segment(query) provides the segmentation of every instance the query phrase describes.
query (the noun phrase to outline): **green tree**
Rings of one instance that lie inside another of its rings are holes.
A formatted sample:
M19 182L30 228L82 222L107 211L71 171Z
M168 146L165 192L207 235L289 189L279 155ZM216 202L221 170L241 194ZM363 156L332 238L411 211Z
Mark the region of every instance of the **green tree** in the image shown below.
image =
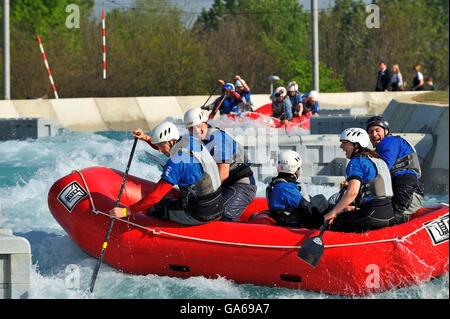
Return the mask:
M413 76L412 67L417 63L421 64L424 76L432 76L440 89L448 89L448 1L434 0L424 0L420 1L400 0L391 1L381 0L376 3L380 9L380 28L367 28L365 21L368 15L365 11L366 5L363 1L336 0L332 10L320 12L320 59L337 73L342 75L344 85L348 91L372 91L375 87L379 62L383 60L389 65L398 64L408 88Z
M222 38L230 36L230 27L239 23L240 29L239 37L253 38L258 48L271 57L269 64L265 68L258 70L257 76L248 73L243 75L247 78L260 78L251 86L254 92L267 92L267 76L271 74L278 74L283 80L279 84L286 84L292 80L296 81L302 91L310 91L312 84L311 49L310 26L310 14L303 11L302 6L295 0L244 0L236 1L216 0L209 11L204 10L194 26L211 36L215 32L220 32ZM320 66L320 85L322 91L342 91L341 78L330 76L333 72L324 65ZM249 43L240 51L244 51L254 43ZM251 32L250 36L245 36L246 32Z

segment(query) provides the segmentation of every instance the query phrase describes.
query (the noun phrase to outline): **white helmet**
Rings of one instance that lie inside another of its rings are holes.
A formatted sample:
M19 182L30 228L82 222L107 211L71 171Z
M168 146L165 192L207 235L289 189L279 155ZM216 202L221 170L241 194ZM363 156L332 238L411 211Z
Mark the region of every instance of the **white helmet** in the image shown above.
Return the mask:
M241 81L242 80L236 80L235 85L234 83L235 87L243 87L243 85Z
M172 140L173 139L178 140L180 136L177 128L173 123L169 122L162 122L152 129L151 134L151 140L152 144L155 144Z
M294 174L302 165L302 161L299 154L297 152L290 150L284 150L279 153L278 157L277 166L277 170L278 172Z
M298 84L296 84L292 85L293 82L290 82L288 85L288 91L298 91Z
M369 147L370 140L368 134L364 129L360 128L347 128L342 132L340 137L340 141L348 141L352 143L358 143L361 147L365 148Z
M184 124L186 128L192 127L202 123L208 121L208 117L204 111L200 108L191 108L185 113L184 118Z
M311 99L312 98L314 101L318 100L319 94L317 91L313 90L310 92Z
M283 87L277 87L274 93L274 96L278 95L277 94L282 97L285 97L286 95L286 89Z

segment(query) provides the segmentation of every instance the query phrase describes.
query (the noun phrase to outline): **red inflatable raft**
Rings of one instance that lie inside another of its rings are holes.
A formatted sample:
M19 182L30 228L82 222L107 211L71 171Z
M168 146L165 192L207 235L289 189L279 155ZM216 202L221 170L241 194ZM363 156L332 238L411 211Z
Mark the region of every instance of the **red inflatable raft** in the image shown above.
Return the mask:
M297 253L304 240L316 235L319 231L275 226L264 212L247 221L252 213L262 211L268 207L264 198L257 198L247 209L241 218L242 222L227 222L217 221L198 226L186 226L140 214L117 220L113 227L103 261L110 265L127 273L144 275L149 274L181 277L202 276L210 278L225 277L239 283L252 283L257 285L276 286L350 296L364 295L419 283L447 273L449 268L449 213L448 203L418 210L407 223L361 234L325 231L323 238L325 249L319 264L314 268L297 257ZM98 258L110 219L106 212L115 205L123 176L122 172L104 167L90 167L72 173L56 181L49 191L48 202L51 213L72 239L87 253ZM139 200L154 188L154 183L132 176L128 176L121 200L122 205L129 205ZM169 195L177 197L177 190L172 190Z
M309 117L305 115L301 115L301 117L295 117L285 125L277 118L272 117L272 104L271 103L264 105L253 112L244 112L240 115L251 119L257 121L262 124L269 127L282 129L288 131L290 131L295 128L301 128L305 130L310 130L310 121ZM228 114L228 118L229 117L235 120L239 120L239 117L234 114Z

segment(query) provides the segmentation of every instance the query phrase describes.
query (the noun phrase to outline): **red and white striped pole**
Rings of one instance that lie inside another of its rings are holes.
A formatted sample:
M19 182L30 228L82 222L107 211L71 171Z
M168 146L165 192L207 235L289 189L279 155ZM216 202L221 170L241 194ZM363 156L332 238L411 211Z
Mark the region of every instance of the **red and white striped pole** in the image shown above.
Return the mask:
M103 9L102 12L102 29L103 37L102 35L103 43L103 79L106 79L106 41L105 22L105 13Z
M55 97L57 99L59 98L57 93L56 89L51 73L43 47L42 43L39 36L37 34L37 39L39 44L40 50L42 54L45 66L47 70L49 76L50 82L52 86Z

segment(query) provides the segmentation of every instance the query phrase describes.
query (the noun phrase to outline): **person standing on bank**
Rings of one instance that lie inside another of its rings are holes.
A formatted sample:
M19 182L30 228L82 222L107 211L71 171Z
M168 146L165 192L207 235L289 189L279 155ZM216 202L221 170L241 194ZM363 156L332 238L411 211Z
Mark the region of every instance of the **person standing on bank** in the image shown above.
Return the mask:
M257 188L251 167L251 163L248 158L248 154L240 144L224 131L218 128L212 127L207 124L208 118L205 112L200 108L192 108L185 113L184 118L184 124L190 133L199 137L205 144L218 167L222 185L221 184L222 195L224 202L224 210L222 220L227 221L237 221L247 207L254 199L256 195Z
M394 212L398 214L402 214L408 217L421 208L424 194L419 182L421 171L417 153L413 146L403 138L390 135L388 122L384 120L381 116L373 116L367 120L366 128L372 144L376 149L378 153L386 162L392 176L393 192L394 195L392 201Z
M422 91L424 88L424 79L422 73L420 72L421 66L418 64L413 67L413 70L415 73L414 77L413 77L411 90L414 91Z
M161 152L169 158L164 167L161 178L152 192L144 196L141 200L129 207L115 207L109 211L111 217L122 218L134 213L143 212L155 216L163 220L168 220L187 225L199 225L220 219L223 211L223 200L221 192L219 171L213 159L205 146L199 138L191 134L184 135L180 138L179 131L173 123L163 122L155 127L151 133L151 143ZM181 192L179 199L163 198L174 186L178 185ZM136 129L133 134L134 137L149 142L148 136L144 134L141 129Z
M391 86L391 81L392 75L384 61L381 61L379 65L379 69L375 91L378 91L387 92L390 90Z
M398 64L394 64L392 67L392 73L393 73L391 81L392 87L392 91L403 91L404 89L404 84L401 72L400 71Z
M358 128L348 128L343 131L340 137L341 147L345 152L346 158L350 160L346 168L346 180L348 183L346 190L342 197L330 212L324 216L324 222L329 221L331 230L335 231L352 232L358 233L381 228L398 224L406 221L406 218L397 216L394 213L391 201L393 193L390 174L387 166L383 159L374 151L368 149L370 141L367 133L364 129Z

